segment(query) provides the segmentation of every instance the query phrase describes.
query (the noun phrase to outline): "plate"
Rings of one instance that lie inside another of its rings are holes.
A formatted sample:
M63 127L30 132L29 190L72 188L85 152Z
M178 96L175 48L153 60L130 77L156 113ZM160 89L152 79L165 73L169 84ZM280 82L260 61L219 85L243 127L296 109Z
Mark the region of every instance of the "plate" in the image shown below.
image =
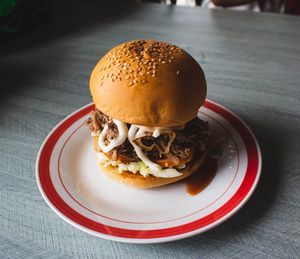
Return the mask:
M87 127L83 125L94 105L90 104L76 111L57 125L48 136L43 143L38 154L36 165L36 174L38 186L43 197L47 203L59 216L72 225L90 234L107 239L124 242L137 243L155 243L176 240L192 236L208 230L220 224L237 212L246 202L253 192L258 182L261 170L261 152L255 137L249 128L242 120L227 109L216 103L206 100L198 115L201 119L209 122L210 127L215 135L225 137L226 143L222 156L219 161L218 168L215 176L206 188L196 195L191 195L186 191L186 181L148 190L136 189L111 180L102 173L96 162L96 156L92 144L93 140Z

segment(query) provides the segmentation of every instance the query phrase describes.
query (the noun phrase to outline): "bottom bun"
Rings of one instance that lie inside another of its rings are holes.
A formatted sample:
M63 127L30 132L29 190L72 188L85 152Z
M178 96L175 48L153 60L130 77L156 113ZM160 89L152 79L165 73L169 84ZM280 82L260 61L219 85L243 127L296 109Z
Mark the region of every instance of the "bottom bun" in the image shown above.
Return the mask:
M104 167L100 164L101 169L102 168L106 175L114 180L131 186L137 188L145 189L157 187L173 183L179 181L188 177L198 170L203 163L206 157L206 152L204 151L200 153L195 153L195 157L192 161L187 164L187 167L180 171L183 174L179 176L171 178L161 178L150 175L145 177L137 173L135 174L128 171L124 171L121 173L119 173L117 168L112 166Z

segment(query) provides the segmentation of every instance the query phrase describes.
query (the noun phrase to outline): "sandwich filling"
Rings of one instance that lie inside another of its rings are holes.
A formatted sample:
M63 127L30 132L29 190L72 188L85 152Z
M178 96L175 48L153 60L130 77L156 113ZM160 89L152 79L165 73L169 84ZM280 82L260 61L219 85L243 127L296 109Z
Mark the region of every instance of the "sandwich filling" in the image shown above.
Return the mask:
M85 122L95 140L95 147L98 154L98 162L106 166L113 166L118 168L118 172L129 171L133 173L139 173L145 177L151 174L156 177L168 178L180 176L183 173L179 172L193 159L194 154L197 150L202 151L206 149L207 145L211 140L211 135L209 131L208 123L196 118L188 122L184 125L173 127L149 127L130 124L116 120L96 109L91 112L90 118Z

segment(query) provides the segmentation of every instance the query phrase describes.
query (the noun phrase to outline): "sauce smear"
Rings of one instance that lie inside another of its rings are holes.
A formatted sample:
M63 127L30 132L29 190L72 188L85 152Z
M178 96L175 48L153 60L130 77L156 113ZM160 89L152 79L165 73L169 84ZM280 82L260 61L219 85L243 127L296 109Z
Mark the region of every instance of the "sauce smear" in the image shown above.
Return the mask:
M218 165L218 161L219 160L208 157L207 156L202 166L194 173L189 177L186 180L186 188L187 192L191 195L195 195L199 193L207 187L215 176L217 171Z

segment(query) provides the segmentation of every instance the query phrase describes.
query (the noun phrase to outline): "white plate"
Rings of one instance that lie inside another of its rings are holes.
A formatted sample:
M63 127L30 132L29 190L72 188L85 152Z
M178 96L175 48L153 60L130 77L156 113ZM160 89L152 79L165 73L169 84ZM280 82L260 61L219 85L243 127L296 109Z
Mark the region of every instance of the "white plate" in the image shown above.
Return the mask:
M186 192L186 183L183 181L156 189L142 190L132 188L113 181L105 176L97 165L90 132L83 123L88 117L90 112L94 107L92 103L73 113L56 126L46 139L42 145L37 158L36 169L37 182L42 195L51 208L66 221L79 229L96 236L117 241L136 243L151 243L171 241L195 235L212 228L229 218L243 206L253 192L257 184L261 169L261 153L257 142L253 134L244 122L231 112L223 107L211 101L206 100L199 112L199 117L208 122L215 135L225 136L227 142L215 176L209 185L199 194L192 196Z

